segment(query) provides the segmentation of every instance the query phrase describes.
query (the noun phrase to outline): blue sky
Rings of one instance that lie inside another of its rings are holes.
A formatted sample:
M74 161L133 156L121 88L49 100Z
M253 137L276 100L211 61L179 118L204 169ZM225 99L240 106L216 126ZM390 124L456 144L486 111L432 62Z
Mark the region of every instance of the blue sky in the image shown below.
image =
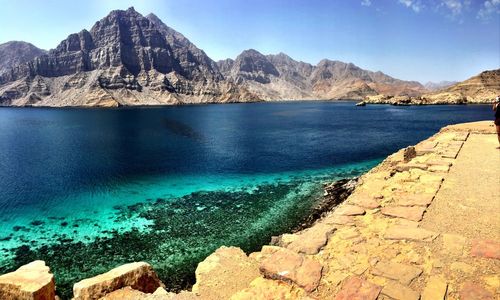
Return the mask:
M199 0L95 0L79 1L57 0L34 1L30 0L0 0L0 43L12 40L24 40L46 49L53 48L71 33L87 29L113 9L125 9L131 6L144 15L154 11L166 24L182 33L215 60L235 57L244 49L253 48L265 54L284 52L293 58L314 64L324 58L351 62L363 68L375 71L379 70L401 79L422 81L463 80L487 69L500 68L500 0L288 0L221 0L217 1Z

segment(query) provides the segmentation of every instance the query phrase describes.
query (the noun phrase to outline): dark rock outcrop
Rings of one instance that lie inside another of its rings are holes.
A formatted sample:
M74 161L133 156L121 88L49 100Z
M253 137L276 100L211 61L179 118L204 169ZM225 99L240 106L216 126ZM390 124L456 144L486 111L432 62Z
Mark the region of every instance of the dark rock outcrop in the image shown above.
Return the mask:
M19 41L12 41L0 45L0 74L1 74L9 70L13 67L20 64L25 63L33 59L38 56L42 55L46 53L46 51L38 48L30 43Z

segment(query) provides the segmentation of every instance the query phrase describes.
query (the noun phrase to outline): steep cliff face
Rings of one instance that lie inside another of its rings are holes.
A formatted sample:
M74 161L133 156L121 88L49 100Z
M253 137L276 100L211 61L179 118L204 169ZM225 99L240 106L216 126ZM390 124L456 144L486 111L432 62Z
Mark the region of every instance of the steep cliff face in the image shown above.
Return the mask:
M46 53L46 51L38 48L30 43L19 41L12 41L0 45L0 74L10 70L14 66L27 62L38 56L42 55Z
M9 105L37 105L60 106L70 105L107 106L149 104L175 104L187 101L198 102L229 101L223 96L229 96L239 99L238 89L225 82L215 63L204 52L197 48L183 36L165 25L154 15L144 17L131 8L125 11L115 10L94 25L90 31L84 30L76 34L72 34L47 54L15 67L0 78L0 102Z
M319 99L312 93L308 79L312 66L304 63L300 63L292 59L285 54L271 55L266 56L253 49L243 51L235 60L229 59L217 62L219 68L228 82L233 83L249 92L253 100L288 100ZM310 67L308 71L307 65Z

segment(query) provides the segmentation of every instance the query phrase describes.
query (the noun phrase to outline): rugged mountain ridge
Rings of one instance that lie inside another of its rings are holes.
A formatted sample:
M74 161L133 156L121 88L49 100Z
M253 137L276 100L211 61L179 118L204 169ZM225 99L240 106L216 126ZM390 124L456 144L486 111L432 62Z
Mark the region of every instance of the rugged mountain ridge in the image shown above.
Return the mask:
M264 55L255 50L251 49L243 51L235 60L224 60L217 63L225 78L241 86L264 100L283 99L287 100L318 99L361 99L368 95L375 95L381 93L389 93L397 95L418 95L425 91L424 87L418 82L404 81L393 78L381 72L373 72L361 69L353 64L324 59L315 66L304 62L296 61L282 52L276 55Z
M214 62L185 38L159 21L157 17L150 15L148 19L131 8L125 11L117 10L94 24L90 31L85 30L71 35L47 54L15 67L0 77L0 102L5 105L87 106L149 105L160 104L179 104L189 97L190 102L228 101L223 97L233 97L238 99L240 95L233 95L231 85L224 81Z
M253 49L245 50L237 58L215 62L180 33L169 27L153 14L144 16L130 8L126 10L115 10L99 21L89 30L84 30L70 35L55 48L46 53L15 64L8 70L0 74L0 105L33 106L109 106L132 105L159 105L193 103L211 103L286 100L331 99L362 99L368 96L384 94L411 96L418 96L427 91L420 83L395 79L383 73L364 70L352 64L324 59L315 65L294 60L286 54L264 55Z
M491 103L495 100L496 96L500 95L500 69L485 71L462 82L457 83L438 91L424 94L420 96L411 97L407 96L401 96L397 97L385 95L368 96L364 101L366 103L383 103L401 105L445 104Z
M433 92L440 91L451 86L456 84L460 82L454 81L441 81L439 82L428 82L424 84L424 87L429 91Z
M13 67L20 64L25 63L29 61L38 56L42 55L46 53L46 51L35 46L29 43L21 41L12 41L6 43L0 44L0 74L9 71Z

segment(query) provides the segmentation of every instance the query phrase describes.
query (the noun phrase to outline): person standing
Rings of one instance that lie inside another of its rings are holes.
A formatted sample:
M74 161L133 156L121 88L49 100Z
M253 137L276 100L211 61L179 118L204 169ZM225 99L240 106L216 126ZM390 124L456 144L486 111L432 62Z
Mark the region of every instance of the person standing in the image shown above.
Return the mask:
M496 127L497 137L500 145L500 96L500 95L496 97L496 100L493 105L493 109L495 112L495 120L494 122ZM498 147L500 150L500 146Z

